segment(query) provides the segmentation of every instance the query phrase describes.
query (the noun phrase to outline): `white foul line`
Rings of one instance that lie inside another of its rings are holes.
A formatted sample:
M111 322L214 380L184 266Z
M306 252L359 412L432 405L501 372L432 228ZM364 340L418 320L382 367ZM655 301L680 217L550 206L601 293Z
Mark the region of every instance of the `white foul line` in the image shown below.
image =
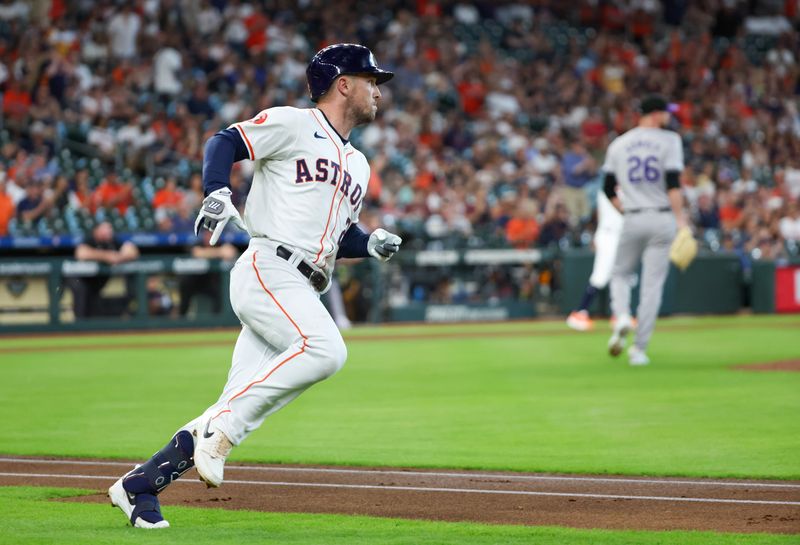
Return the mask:
M376 475L419 476L458 478L503 479L526 481L560 481L653 484L706 486L752 487L800 489L800 484L766 483L749 482L745 481L737 482L707 480L701 481L689 480L652 479L575 476L527 475L422 471L387 470L373 469L328 468L227 465L228 470L270 471L283 472ZM124 467L132 467L133 463L121 462L78 460L57 460L22 458L0 458L0 462L22 463L82 465Z
M605 494L544 492L528 491L468 489L429 487L397 486L320 483L301 483L274 481L256 481L226 480L225 482L231 484L297 487L362 489L425 492L436 492L474 494L490 494L582 498L687 502L708 503L773 505L792 506L800 506L800 502L794 501L755 500L654 496L619 495ZM67 475L61 474L20 473L0 472L0 477L52 478L75 479L118 480L118 476ZM204 484L200 481L189 480L175 482L183 483Z

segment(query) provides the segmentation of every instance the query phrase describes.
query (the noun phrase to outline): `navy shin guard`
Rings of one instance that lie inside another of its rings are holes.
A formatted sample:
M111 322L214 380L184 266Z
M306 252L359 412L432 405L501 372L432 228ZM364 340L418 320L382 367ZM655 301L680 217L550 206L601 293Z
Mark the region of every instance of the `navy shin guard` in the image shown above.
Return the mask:
M156 495L174 481L194 466L193 454L194 450L194 441L190 432L183 430L175 435L168 444L155 454L146 462L132 471L123 481L123 486L127 492L134 494L147 494Z

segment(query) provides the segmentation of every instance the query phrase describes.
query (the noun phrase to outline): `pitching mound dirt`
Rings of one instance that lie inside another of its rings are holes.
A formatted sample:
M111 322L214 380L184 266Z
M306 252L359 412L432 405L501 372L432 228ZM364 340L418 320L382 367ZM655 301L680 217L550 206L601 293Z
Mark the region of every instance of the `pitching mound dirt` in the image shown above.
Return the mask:
M751 364L739 365L733 367L738 370L758 372L782 371L785 372L800 372L800 359L793 360L789 360Z

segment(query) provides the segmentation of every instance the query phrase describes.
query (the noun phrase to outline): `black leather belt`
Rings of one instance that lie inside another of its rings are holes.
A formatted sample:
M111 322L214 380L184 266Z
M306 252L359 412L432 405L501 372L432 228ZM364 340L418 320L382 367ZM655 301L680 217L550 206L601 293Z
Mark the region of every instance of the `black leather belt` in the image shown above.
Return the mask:
M327 286L327 277L320 271L316 270L303 260L301 260L297 265L297 269L308 279L316 291L320 292ZM279 244L275 253L280 257L288 261L292 258L293 252L287 248Z
M671 207L661 207L659 208L644 208L625 210L624 211L625 214L634 214L647 211L663 212L667 212L671 211Z

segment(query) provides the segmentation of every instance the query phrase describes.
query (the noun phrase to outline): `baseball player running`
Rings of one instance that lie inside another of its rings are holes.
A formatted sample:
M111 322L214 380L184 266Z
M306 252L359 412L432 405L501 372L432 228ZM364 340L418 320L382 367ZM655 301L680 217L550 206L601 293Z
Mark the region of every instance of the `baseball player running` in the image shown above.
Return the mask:
M682 198L679 181L684 166L681 138L677 133L661 128L670 120L669 105L663 97L654 94L645 98L640 105L641 116L638 126L616 138L610 145L602 169L605 173L604 192L624 213L623 226L610 286L612 311L617 319L608 345L610 354L617 357L624 348L627 335L632 328L630 312L631 277L641 262L641 286L635 342L628 351L630 365L645 365L650 362L646 350L654 328L662 297L662 289L668 273L670 247L677 229L688 225L682 207Z
M594 325L589 314L589 309L599 290L604 289L609 282L616 255L622 229L623 219L622 215L603 192L599 192L597 198L597 209L598 223L594 238L595 254L592 272L590 278L579 307L568 315L566 322L570 328L579 331L590 331Z
M221 485L225 461L231 450L261 425L265 418L285 406L310 387L339 371L348 355L340 332L319 299L329 287L336 257L372 257L385 262L399 250L401 238L382 229L366 235L357 224L370 173L368 162L348 139L353 127L373 121L381 95L378 86L392 78L394 74L379 68L370 49L356 44L336 44L318 51L307 68L308 88L316 108L271 107L252 119L235 124L211 137L205 147L203 174L206 196L195 226L213 231L210 243L215 245L228 221L246 229L251 236L250 245L231 270L230 301L243 326L233 352L231 368L221 397L201 415L181 428L160 452L119 479L108 491L112 504L120 508L133 526L141 528L164 528L170 526L161 514L157 494L193 466L209 488ZM233 163L247 158L255 161L255 175L242 220L230 199L229 177Z

